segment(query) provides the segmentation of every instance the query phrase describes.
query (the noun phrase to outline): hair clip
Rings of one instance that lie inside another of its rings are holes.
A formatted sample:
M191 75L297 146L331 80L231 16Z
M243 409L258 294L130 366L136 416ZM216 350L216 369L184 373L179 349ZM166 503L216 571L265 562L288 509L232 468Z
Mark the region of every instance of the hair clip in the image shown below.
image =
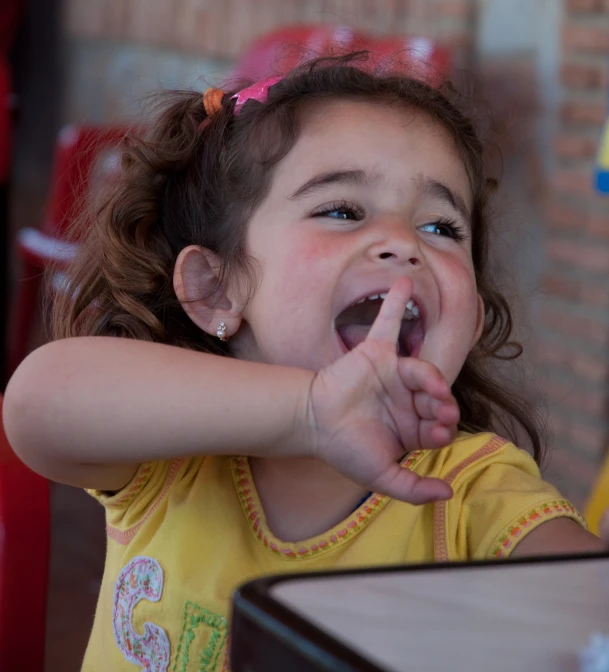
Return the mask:
M222 102L225 92L221 89L213 87L209 87L203 94L203 103L207 116L211 117L222 109Z
M242 90L230 98L236 100L234 111L235 115L239 113L243 105L249 100L255 100L262 103L266 101L268 97L268 89L283 78L279 76L271 76L273 77L268 77Z

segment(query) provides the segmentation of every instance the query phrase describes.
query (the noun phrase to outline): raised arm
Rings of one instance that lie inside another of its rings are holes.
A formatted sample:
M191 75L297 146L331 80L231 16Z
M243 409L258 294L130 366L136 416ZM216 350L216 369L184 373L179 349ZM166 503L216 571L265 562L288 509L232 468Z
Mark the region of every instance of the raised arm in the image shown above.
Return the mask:
M448 384L436 366L422 360L398 357L396 345L412 283L406 278L395 281L365 341L317 373L302 369L250 362L146 342L100 337L61 340L42 347L25 360L8 385L4 405L5 430L14 449L30 467L53 480L104 490L116 490L126 484L140 462L181 456L239 454L258 457L309 456L327 461L336 470L369 489L414 503L451 497L451 488L439 479L423 478L399 466L399 459L411 449L444 447L454 437L460 412Z
M21 365L9 383L4 400L4 424L9 441L20 458L34 470L51 479L83 487L116 490L126 484L140 462L189 455L242 453L272 455L274 450L283 454L301 454L306 443L306 423L296 424L306 418L306 404L314 374L306 370L254 363L157 344L123 339L96 337L60 340L46 345L33 352Z

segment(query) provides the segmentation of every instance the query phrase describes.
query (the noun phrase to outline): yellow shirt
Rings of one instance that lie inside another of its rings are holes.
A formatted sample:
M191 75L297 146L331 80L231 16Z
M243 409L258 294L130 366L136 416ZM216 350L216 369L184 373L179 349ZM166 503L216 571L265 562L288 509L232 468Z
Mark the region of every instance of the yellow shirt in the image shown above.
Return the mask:
M142 667L153 672L221 672L228 669L226 651L231 594L243 582L266 574L388 564L507 557L521 539L543 522L556 517L570 517L585 525L579 513L550 485L542 481L537 467L530 455L493 434L460 435L454 443L439 451L417 451L409 454L402 465L421 475L443 478L452 484L454 495L450 501L417 506L373 494L346 519L324 534L298 543L281 542L268 530L246 457L203 457L142 464L130 484L113 496L92 492L106 508L108 541L106 564L92 633L83 665L83 671L136 671Z

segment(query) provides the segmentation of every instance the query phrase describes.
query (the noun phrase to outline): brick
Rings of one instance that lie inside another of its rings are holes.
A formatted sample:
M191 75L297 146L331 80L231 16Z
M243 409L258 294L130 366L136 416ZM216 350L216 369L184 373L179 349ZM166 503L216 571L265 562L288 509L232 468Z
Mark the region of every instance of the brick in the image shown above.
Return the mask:
M604 451L607 440L607 433L605 429L574 421L571 426L570 437L573 446L576 451L592 458L598 458Z
M592 171L581 171L565 169L561 169L556 171L552 179L552 186L559 194L569 194L579 197L588 198L594 194L594 187Z
M559 433L565 435L569 435L570 424L564 413L559 408L555 408L548 413L547 419L553 433Z
M130 25L129 14L130 7L125 0L107 0L106 6L105 19L106 23L105 28L108 37L115 38L122 38L127 36L127 27Z
M473 46L473 36L469 33L457 33L450 35L442 35L441 40L442 45L451 49L462 52L468 52Z
M599 215L593 214L588 216L587 228L590 234L602 238L609 239L609 215Z
M396 20L403 4L400 0L379 0L376 2L361 3L356 0L340 0L341 10L336 16L342 23L352 27L367 30L378 30L385 34L389 33L395 29Z
M570 133L558 133L554 140L554 151L557 157L566 159L573 158L592 158L598 153L598 142L590 138L583 136Z
M563 347L554 341L544 341L537 356L539 360L546 364L558 365L559 368L564 366L569 361L571 354L568 349Z
M575 241L553 240L547 246L548 255L549 259L561 263L569 264L583 269L605 273L609 273L609 247L596 245L581 241Z
M578 52L595 53L604 54L609 54L609 29L603 26L589 25L582 26L578 25L571 25L567 23L562 32L563 49Z
M471 17L473 13L473 6L471 0L438 0L432 4L433 17L444 17L454 19L467 19Z
M130 33L138 42L158 45L163 44L170 44L175 42L175 34L176 16L172 6L161 0L131 0Z
M580 339L585 342L593 344L605 346L609 341L609 327L589 318L581 317L574 318L572 311L568 310L559 310L555 308L544 308L541 312L541 317L543 326L548 327L558 334L562 334Z
M593 13L603 10L603 0L568 0L566 5L567 11L575 13Z
M228 59L235 55L243 45L236 44L236 40L231 40L229 35L232 25L231 16L233 9L236 5L236 0L224 0L223 2L217 3L214 8L214 25L215 39L214 43L215 47L214 52L215 56Z
M586 458L575 449L565 450L551 450L546 464L551 467L553 471L557 472L570 482L579 489L589 490L597 475L597 471L596 464Z
M578 89L599 89L604 90L607 86L609 82L609 68L605 63L599 64L563 63L560 70L560 78L563 85Z
M604 309L609 309L609 284L602 284L582 283L579 288L579 297L582 304Z
M578 300L580 296L580 287L579 282L567 277L554 273L545 275L541 283L541 292L570 300Z
M536 358L546 366L550 365L554 371L561 371L574 376L580 383L598 385L605 383L609 377L609 363L606 358L590 356L573 347L568 348L553 340L545 340Z
M105 21L105 7L102 0L93 0L84 3L78 0L69 0L64 9L64 18L68 31L72 34L81 37L95 37L102 34Z
M604 414L607 407L607 400L604 390L600 390L581 384L573 376L569 384L557 379L555 375L559 370L551 365L544 368L548 376L547 392L547 402L550 412L556 411L564 415L566 411L570 409L584 416L594 418Z
M197 0L183 0L176 9L175 26L175 37L176 45L184 50L192 50L194 43L198 40L204 53L207 53L206 40L207 36L204 30L206 23L207 13L205 9L198 6Z
M223 46L231 47L226 45L225 26L222 18L225 11L225 3L213 2L206 13L203 25L205 33L206 39L204 43L205 53L211 56L216 57L223 55ZM200 25L203 21L200 18ZM268 0L264 3L269 4Z
M324 0L308 0L307 2L299 3L300 12L301 12L299 22L306 23L318 23L323 21L324 15ZM360 0L358 14L365 26L367 9L369 8L369 4Z
M581 386L578 386L572 390L571 396L566 401L565 406L592 418L599 417L604 414L607 406L607 401L605 395L598 390L593 390L585 389Z
M577 231L582 231L586 225L586 214L576 208L566 205L555 199L545 208L544 215L550 229Z
M609 378L609 364L601 358L595 358L582 353L576 353L571 354L570 362L576 375L582 379L592 383L603 383Z
M301 4L295 0L263 0L244 3L239 0L181 0L177 3L168 3L157 0L66 0L64 24L76 35L113 38L155 45L167 45L186 51L228 57L238 55L253 38L278 26L301 21L314 22L348 23L365 30L399 34L402 24L408 24L409 32L435 37L459 52L470 50L473 43L471 23L475 0L441 0L414 3L404 0L314 0ZM230 31L238 23L237 30Z
M562 104L560 112L561 119L568 124L600 126L605 122L607 115L606 103L598 101L585 101L569 100Z

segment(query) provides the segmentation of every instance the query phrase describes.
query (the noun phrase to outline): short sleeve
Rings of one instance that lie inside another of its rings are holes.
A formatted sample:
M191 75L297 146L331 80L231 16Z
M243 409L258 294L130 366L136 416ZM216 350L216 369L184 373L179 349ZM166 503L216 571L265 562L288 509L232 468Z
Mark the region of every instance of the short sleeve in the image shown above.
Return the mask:
M519 542L538 526L551 519L564 517L573 519L586 528L584 518L569 501L563 498L553 486L542 480L538 467L530 455L512 444L495 437L495 446L490 443L480 452L479 459L469 459L453 482L454 498L448 502L444 521L447 559L480 559L509 557Z
M119 491L112 493L95 490L86 490L89 494L99 501L105 508L107 525L118 530L127 530L141 524L155 509L164 498L178 479L182 479L195 472L199 469L203 458L190 458L145 462L141 464L129 482Z

